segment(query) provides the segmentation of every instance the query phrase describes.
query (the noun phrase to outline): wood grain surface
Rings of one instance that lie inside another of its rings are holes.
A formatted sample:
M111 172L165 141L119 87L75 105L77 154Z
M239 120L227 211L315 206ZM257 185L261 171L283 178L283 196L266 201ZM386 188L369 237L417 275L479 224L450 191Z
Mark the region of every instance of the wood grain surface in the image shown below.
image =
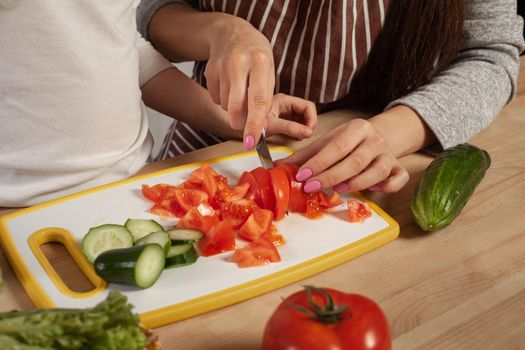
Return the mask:
M525 136L525 58L522 57L519 86L515 100L503 110L493 123L470 142L490 152L493 163L486 176L461 214L452 225L441 231L433 233L423 233L413 221L410 211L410 204L415 182L432 158L422 154L414 154L401 159L411 175L410 183L398 194L364 193L393 217L401 226L400 237L389 244L348 262L295 284L274 291L238 304L156 329L164 349L202 349L239 350L259 348L265 323L282 298L299 290L303 284L330 287L367 296L379 303L388 317L394 337L394 348L402 350L417 349L525 349ZM190 162L231 154L242 151L242 144L231 141L172 159L147 165L140 173L145 173ZM0 296L0 311L33 307L5 258L1 255L0 264L6 285ZM335 111L320 116L320 122L316 137L344 121L360 115L349 111ZM64 274L75 275L61 249L50 246L45 250ZM298 142L274 138L272 142L296 149L308 141ZM79 280L76 289L90 288L85 282ZM0 213L8 213L10 209L1 209Z

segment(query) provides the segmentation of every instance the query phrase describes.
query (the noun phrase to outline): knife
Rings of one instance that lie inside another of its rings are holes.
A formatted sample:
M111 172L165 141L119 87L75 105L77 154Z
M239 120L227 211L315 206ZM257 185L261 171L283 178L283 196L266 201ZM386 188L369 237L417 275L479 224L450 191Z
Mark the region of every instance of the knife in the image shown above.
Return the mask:
M275 166L273 161L267 144L265 139L265 135L266 131L263 127L260 139L257 145L256 146L256 150L262 165L265 169L273 168Z

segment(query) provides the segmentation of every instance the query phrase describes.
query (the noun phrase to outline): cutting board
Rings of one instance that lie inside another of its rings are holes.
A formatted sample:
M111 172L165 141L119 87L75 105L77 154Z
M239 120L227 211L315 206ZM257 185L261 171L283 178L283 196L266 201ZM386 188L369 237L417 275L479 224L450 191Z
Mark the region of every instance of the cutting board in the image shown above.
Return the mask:
M346 219L346 204L341 205L317 220L310 220L299 214L291 214L276 223L278 230L286 238L286 244L278 249L283 261L259 267L241 269L230 260L232 252L209 257L202 257L193 265L166 270L152 287L143 290L114 284L108 285L95 274L92 265L85 260L80 248L81 240L91 227L109 223L124 224L127 218L155 219L166 228L175 225L178 219L160 218L148 212L152 204L141 196L141 184L155 185L159 183L178 184L188 177L192 171L205 163L211 164L219 173L227 177L230 183L235 183L242 172L260 166L256 153L248 152L227 157L189 164L156 172L95 188L39 205L21 210L0 218L0 240L12 266L26 291L37 307L71 307L78 308L91 307L105 299L109 290L119 290L126 295L139 314L143 323L150 327L156 327L193 316L250 298L292 283L335 266L378 247L396 238L399 232L399 225L386 213L359 193L342 198L356 197L360 200L369 202L373 215L363 223L349 223ZM92 290L80 293L70 290L42 252L41 246L51 242L62 243L82 270L95 286ZM282 158L292 152L284 147L271 148L274 159ZM240 246L246 244L239 241Z

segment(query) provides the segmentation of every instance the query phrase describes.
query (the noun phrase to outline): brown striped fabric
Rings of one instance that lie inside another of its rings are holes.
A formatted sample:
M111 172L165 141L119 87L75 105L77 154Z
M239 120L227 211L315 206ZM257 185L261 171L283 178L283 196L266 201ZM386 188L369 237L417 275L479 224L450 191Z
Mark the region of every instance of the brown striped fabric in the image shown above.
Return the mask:
M199 7L201 11L229 13L245 19L266 36L272 45L276 72L276 84L275 91L304 98L321 105L339 100L348 93L353 76L366 58L374 41L382 27L389 0L236 0L199 0ZM181 122L174 122L166 138L158 158L161 159L208 145L215 143L219 139L208 134L196 131ZM198 83L205 86L204 70L206 62L197 62L194 71L194 77ZM189 144L191 139L198 142Z

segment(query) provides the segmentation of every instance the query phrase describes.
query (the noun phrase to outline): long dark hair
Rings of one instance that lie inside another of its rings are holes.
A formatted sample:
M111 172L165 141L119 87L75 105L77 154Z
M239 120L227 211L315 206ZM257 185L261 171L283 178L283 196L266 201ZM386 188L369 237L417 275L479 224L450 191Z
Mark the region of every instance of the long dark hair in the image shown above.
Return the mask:
M464 0L391 0L383 28L376 40L365 63L354 77L349 94L344 100L344 104L368 109L377 110L383 109L389 102L407 94L428 82L450 64L462 41L465 10Z

